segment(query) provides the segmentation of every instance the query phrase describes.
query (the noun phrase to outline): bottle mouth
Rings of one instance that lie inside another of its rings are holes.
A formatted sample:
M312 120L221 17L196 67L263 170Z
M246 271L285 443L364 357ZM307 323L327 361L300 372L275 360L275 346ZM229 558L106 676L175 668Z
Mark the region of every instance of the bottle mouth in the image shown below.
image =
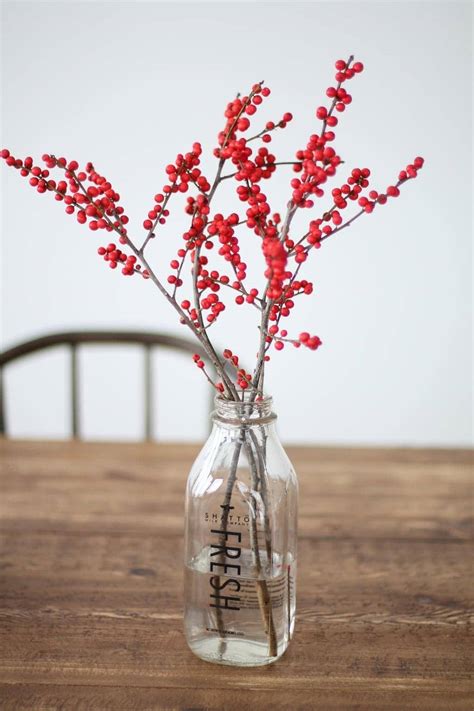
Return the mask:
M256 398L249 393L244 393L244 397L243 401L234 401L223 398L221 395L216 395L214 400L215 408L212 414L212 420L236 426L261 425L275 420L277 416L272 410L273 404L273 397L267 396Z

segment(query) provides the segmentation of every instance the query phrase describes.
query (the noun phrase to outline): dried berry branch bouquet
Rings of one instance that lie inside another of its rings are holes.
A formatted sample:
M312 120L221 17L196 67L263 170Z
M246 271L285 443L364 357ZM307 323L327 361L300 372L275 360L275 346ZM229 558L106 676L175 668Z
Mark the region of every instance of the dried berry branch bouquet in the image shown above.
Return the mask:
M115 240L97 250L112 269L120 267L122 274L151 280L198 340L212 367L197 354L193 358L217 392L213 433L198 458L189 477L186 504L185 628L190 649L206 660L230 664L253 665L269 663L283 654L294 631L295 601L297 484L295 475L275 433L271 399L264 395L265 369L272 350L282 350L286 344L315 350L322 344L318 336L305 332L291 336L282 322L293 311L297 297L312 294L313 284L299 274L311 253L359 218L399 196L401 186L418 175L424 160L417 156L382 193L369 187L370 170L364 167L348 170L333 146L339 118L353 100L344 85L363 70L363 64L351 58L336 61L335 83L326 90L327 104L315 109L319 127L293 159L280 161L268 148L275 132L288 126L293 116L286 112L280 120L250 129L262 104L271 92L261 81L246 96L239 96L226 105L224 126L214 150L217 165L214 180L208 180L199 168L202 149L199 142L166 167L167 180L143 223L143 237L131 237L128 218L113 185L88 162L82 170L77 162L49 154L43 155L44 169L28 157L21 161L5 149L0 153L8 165L18 170L39 193L50 193L93 232L115 233ZM229 348L220 353L209 334L225 310L225 295L232 295L238 305L248 304L258 312L256 333L257 354L253 372L248 372ZM188 193L184 208L190 219L167 275L160 274L150 263L145 251L170 216L170 205L177 195ZM261 185L281 168L294 171L285 212L273 212ZM262 253L263 286L248 285L247 266L240 251L246 240L258 240ZM326 183L341 170L347 178L331 190L331 202L301 230L293 231L295 214L309 210L325 195ZM232 180L242 209L227 215L213 211L213 201L220 185ZM53 168L61 173L57 180L51 176ZM349 207L356 208L347 218L345 214Z

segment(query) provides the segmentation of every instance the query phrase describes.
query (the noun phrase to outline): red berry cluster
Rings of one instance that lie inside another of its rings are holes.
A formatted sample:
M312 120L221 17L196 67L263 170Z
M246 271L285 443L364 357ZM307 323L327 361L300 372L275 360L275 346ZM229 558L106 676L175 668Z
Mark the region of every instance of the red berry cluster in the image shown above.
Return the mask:
M207 230L210 238L217 237L220 245L218 252L227 262L231 262L235 270L240 274L242 278L245 278L246 265L241 262L239 242L234 231L239 222L239 217L237 213L233 213L226 218L222 214L217 213L209 224Z
M178 154L174 164L166 165L167 182L163 187L161 193L157 193L154 198L154 204L143 223L143 228L149 232L153 230L157 224L165 224L166 219L169 215L166 205L171 194L179 192L184 193L188 191L190 184L195 184L204 194L211 186L198 167L200 163L200 156L202 152L201 143L195 142L191 151L185 154Z
M404 182L409 179L417 178L418 171L423 167L424 163L424 159L421 157L416 157L412 164L407 165L405 170L400 171L399 176L399 181Z
M236 374L237 384L242 390L246 390L249 386L252 380L251 374L247 372L244 368L239 367L239 359L237 355L233 354L230 349L225 349L223 352L224 359L226 359L236 370Z
M369 185L370 170L367 168L354 168L347 180L340 188L335 188L331 191L334 202L333 207L328 211L324 213L322 217L310 222L307 240L309 245L319 248L321 240L332 234L334 228L339 227L343 222L343 218L340 212L347 208L350 201L357 201L361 191Z
M104 260L108 262L110 268L115 269L119 263L123 263L122 274L129 276L133 275L136 271L140 271L141 266L136 264L137 261L137 257L133 255L127 255L117 247L113 242L104 247L98 247L98 254L104 258Z
M270 132L278 128L285 128L294 116L287 111L279 122L267 122L264 130L249 139L242 136L238 137L237 133L247 131L250 126L250 119L246 116L253 116L265 97L269 96L271 90L260 83L253 86L252 91L248 96L239 97L228 104L225 113L227 120L224 130L219 133L218 140L220 147L215 150L215 155L224 160L229 159L236 168L234 175L236 181L244 184L237 186L237 194L240 200L249 204L246 212L247 220L247 226L254 229L256 233L263 236L265 221L270 212L270 207L265 195L258 184L262 179L269 179L276 170L276 157L264 146L259 147L256 154L252 159L253 152L249 142L259 137L265 144L271 141Z
M287 318L295 306L294 296L295 297L302 294L310 295L313 291L313 284L305 280L297 281L292 275L283 289L281 295L271 306L269 314L269 321L278 323L282 317Z
M387 203L388 198L397 198L400 194L400 186L408 180L416 177L419 170L422 168L424 161L422 157L416 157L413 162L407 166L405 170L400 171L398 182L394 185L387 186L385 193L380 193L375 190L371 190L368 195L359 197L358 203L365 213L371 213L377 204L383 205Z
M305 151L297 151L296 156L300 163L295 164L294 170L301 173L300 178L293 178L291 182L293 203L300 208L310 208L314 206L314 202L309 196L323 197L324 192L321 186L326 182L328 178L334 176L337 168L342 161L333 148L325 145L327 138L314 135L309 138Z
M76 193L76 199L80 207L76 217L81 224L89 220L88 225L91 230L105 229L109 232L115 229L119 234L119 241L123 244L127 244L127 225L129 221L128 216L124 214L124 209L119 204L120 196L114 189L110 182L96 171L92 163L88 163L82 172L69 175L71 190L75 182L80 183L89 183L84 195L81 191ZM74 161L72 165L78 165Z
M205 364L200 355L196 354L194 354L193 357L193 359L196 364L198 368L203 369L205 368Z
M42 158L46 168L35 165L31 157L27 157L23 160L13 157L6 148L0 154L9 166L15 167L23 177L29 176L29 184L40 193L53 192L56 201L65 203L66 214L76 214L77 221L81 224L87 224L91 231L103 230L118 232L120 244L128 244L126 224L130 221L123 208L119 203L120 196L107 179L96 171L92 163L87 163L84 169L80 170L78 162L74 160L69 161L63 157L58 157L45 153ZM113 249L100 248L99 253L114 269L119 262L125 262L122 273L126 275L134 274L136 258L116 249L114 244ZM50 172L53 168L63 171L64 179L56 180L52 178Z
M316 350L322 343L321 339L317 336L312 336L306 332L301 332L296 343L299 343L308 348L312 350Z
M292 198L295 205L306 208L313 207L314 203L312 196L322 197L324 192L321 187L329 178L334 176L337 168L341 162L341 158L332 147L326 145L335 139L335 132L331 130L337 126L338 120L333 111L343 112L352 100L351 95L340 85L344 82L363 70L363 65L359 62L351 65L352 59L347 62L343 60L337 60L335 78L338 83L336 87L329 86L325 94L333 101L329 107L323 106L318 107L315 116L323 122L321 133L311 135L305 149L297 151L296 156L298 162L294 167L295 172L301 173L299 177L292 180L290 185L293 189Z
M235 158L234 151L238 154L242 147L237 138L237 134L245 132L250 128L250 121L249 116L253 116L257 111L258 107L262 104L264 98L270 96L270 89L262 86L263 82L254 85L250 94L242 97L238 96L232 101L228 103L224 114L227 120L224 129L218 134L218 141L219 147L214 150L214 155L222 159ZM243 145L245 148L245 140Z
M352 171L345 184L338 188L333 189L332 194L334 201L335 207L341 210L345 209L348 205L348 200L353 201L357 199L362 189L368 187L369 183L370 170L367 168L355 168ZM342 219L335 209L331 215L333 223L336 225L341 224ZM339 217L334 219L335 214Z
M64 202L66 206L65 210L67 214L77 214L77 220L82 224L88 223L91 230L105 229L109 232L115 230L121 235L121 242L126 243L128 217L124 213L124 209L119 204L120 196L106 178L97 173L91 163L87 164L84 170L79 171L79 165L76 160L68 161L63 157L58 158L45 153L42 158L47 168L42 168L34 164L32 158L28 157L23 160L13 157L7 149L3 149L0 155L5 159L7 165L17 168L23 177L30 176L28 183L40 193L51 192L55 194L55 199L60 202ZM59 168L64 174L64 179L56 180L51 177L50 169Z
M285 112L280 120L276 122L268 121L265 126L265 130L260 133L263 142L267 143L271 142L272 138L270 134L277 128L285 128L289 122L293 120L293 114L289 112Z
M256 184L263 179L269 179L276 169L275 165L276 157L264 146L259 148L254 160L249 159L253 152L247 144L245 151L246 157L240 156L236 159L232 159L239 167L235 175L236 181L244 181L252 184Z
M216 293L211 293L206 296L200 300L201 309L204 311L210 310L210 312L206 317L208 322L211 323L216 319L221 312L225 310L225 304L219 300L219 298Z
M267 297L273 301L278 301L281 297L283 293L283 287L285 280L291 277L291 272L286 271L286 267L288 260L288 256L286 248L276 235L267 235L262 239L262 248L267 266L264 276L268 279Z
M276 350L283 350L285 343L289 343L298 349L302 345L312 350L316 350L323 343L318 336L312 336L306 332L302 332L297 339L288 338L288 333L286 329L279 329L278 325L274 324L269 327L266 339L267 343L269 344L273 342Z

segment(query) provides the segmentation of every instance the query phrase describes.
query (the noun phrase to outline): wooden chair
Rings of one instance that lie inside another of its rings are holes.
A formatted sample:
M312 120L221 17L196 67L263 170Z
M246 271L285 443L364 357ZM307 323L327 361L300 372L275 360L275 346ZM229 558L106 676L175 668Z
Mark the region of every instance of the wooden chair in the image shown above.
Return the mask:
M188 339L159 333L135 331L74 331L72 332L54 333L21 343L0 353L0 435L7 435L3 381L3 370L8 364L33 353L57 346L67 346L69 350L70 366L71 434L73 438L80 439L79 385L80 381L78 358L78 349L89 344L134 344L143 346L144 366L144 378L143 385L144 393L145 425L144 440L151 440L153 431L152 364L152 353L155 348L171 349L191 354L197 353L208 362L208 357L199 345ZM209 410L213 408L214 391L210 388Z

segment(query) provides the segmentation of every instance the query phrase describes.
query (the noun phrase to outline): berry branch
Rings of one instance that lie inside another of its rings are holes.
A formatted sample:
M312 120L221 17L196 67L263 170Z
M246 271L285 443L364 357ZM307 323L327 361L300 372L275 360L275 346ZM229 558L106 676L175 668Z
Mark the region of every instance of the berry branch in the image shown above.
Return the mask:
M217 163L214 179L210 182L200 169L202 146L196 141L189 152L177 155L176 160L165 167L166 181L143 222L144 237L132 237L128 231L129 219L112 184L89 163L81 170L78 162L49 154L42 155L44 167L35 164L32 158L18 159L5 148L0 154L8 166L15 168L40 193L51 193L80 224L87 224L91 231L113 233L119 241L97 247L98 254L115 270L120 265L123 276L140 276L151 281L177 313L180 323L188 327L204 349L216 374L208 372L203 361L196 356L195 361L213 387L229 399L253 401L263 395L265 371L272 349L279 351L289 344L316 350L322 341L305 330L294 339L280 323L294 311L296 297L313 293L313 284L299 275L311 251L321 247L323 242L350 226L363 215L399 196L401 186L416 177L423 164L423 158L417 157L399 173L398 180L381 192L369 188L370 172L369 168L354 168L344 184L332 189L332 204L299 235L293 235L293 221L297 212L314 207L315 201L325 195L326 183L336 175L344 162L333 147L338 118L353 101L344 85L364 70L363 64L351 57L336 62L335 84L325 90L330 105L316 108L316 117L321 123L319 131L311 134L304 148L296 151L294 160L280 160L268 149L277 129L285 129L294 117L287 111L279 121L268 121L263 128L246 137L259 109L270 94L270 89L261 82L255 84L247 95L235 97L225 108L225 125L218 135L218 144L214 151ZM236 306L247 304L261 312L256 326L257 354L252 375L237 365L232 376L225 364L239 358L226 349L220 353L207 333L229 306L222 297L233 292ZM145 251L158 231L169 219L171 197L190 192L183 207L190 218L190 224L170 265L171 273L163 274L152 265ZM292 165L294 174L284 215L272 210L262 185L275 175L278 166ZM241 253L241 244L255 239L259 241L264 263L262 288L248 283L247 265ZM214 197L224 181L232 181L242 209L226 216L212 211ZM344 221L342 212L354 201L360 209ZM220 269L219 260L229 264L231 277ZM58 179L51 176L53 169L62 173ZM207 253L213 250L212 265Z

